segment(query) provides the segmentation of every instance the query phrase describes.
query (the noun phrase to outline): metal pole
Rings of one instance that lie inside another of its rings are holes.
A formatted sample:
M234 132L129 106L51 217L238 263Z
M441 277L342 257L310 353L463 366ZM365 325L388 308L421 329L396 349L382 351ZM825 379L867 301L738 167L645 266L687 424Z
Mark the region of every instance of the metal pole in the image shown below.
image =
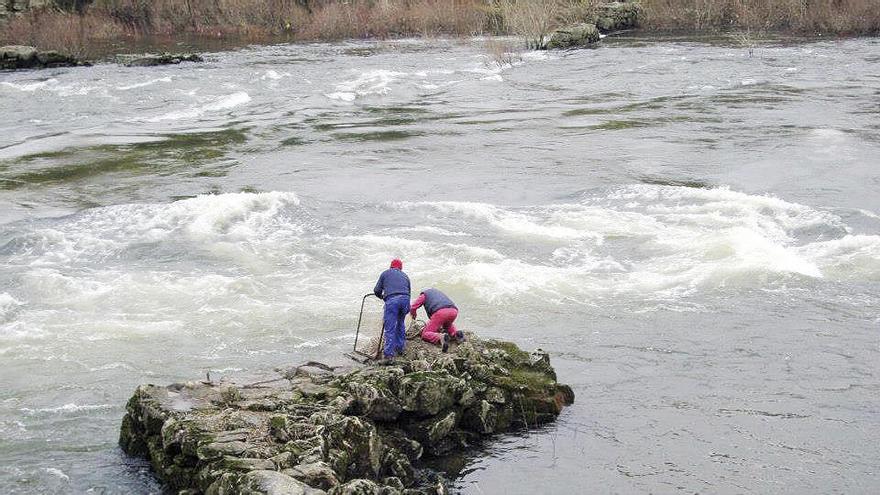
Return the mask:
M356 337L354 343L353 351L357 351L357 345L359 334L359 332L361 325L363 313L363 309L365 304L366 299L371 296L376 296L372 293L369 293L363 296L360 311L357 327L356 333Z

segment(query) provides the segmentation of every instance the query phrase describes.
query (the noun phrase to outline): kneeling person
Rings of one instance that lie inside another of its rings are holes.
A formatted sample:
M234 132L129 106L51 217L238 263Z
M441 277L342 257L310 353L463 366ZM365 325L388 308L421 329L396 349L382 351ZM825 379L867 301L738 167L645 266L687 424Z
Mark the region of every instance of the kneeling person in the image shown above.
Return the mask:
M423 305L428 316L429 320L421 334L422 339L433 344L441 344L445 353L448 349L448 341L450 337L460 342L465 339L463 334L456 329L454 322L458 314L458 309L451 299L438 289L429 288L423 290L411 306L411 317L416 318L418 308ZM441 327L446 330L447 335L439 332Z

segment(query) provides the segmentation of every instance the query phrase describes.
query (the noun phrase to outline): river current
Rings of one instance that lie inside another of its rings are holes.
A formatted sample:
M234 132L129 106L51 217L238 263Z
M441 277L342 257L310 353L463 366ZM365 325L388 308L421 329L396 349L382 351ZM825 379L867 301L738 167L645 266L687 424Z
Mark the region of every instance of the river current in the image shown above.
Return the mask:
M880 477L880 39L762 43L752 49L723 42L608 38L595 50L519 54L499 66L480 39L260 46L206 54L207 63L153 68L95 67L0 74L0 493L160 493L144 462L126 458L115 444L125 403L136 385L250 373L312 359L336 362L352 341L360 300L392 257L400 255L415 286L443 288L461 307L460 328L549 351L561 382L571 383L577 398L554 425L527 434L503 436L459 461L453 487L461 493L876 493Z

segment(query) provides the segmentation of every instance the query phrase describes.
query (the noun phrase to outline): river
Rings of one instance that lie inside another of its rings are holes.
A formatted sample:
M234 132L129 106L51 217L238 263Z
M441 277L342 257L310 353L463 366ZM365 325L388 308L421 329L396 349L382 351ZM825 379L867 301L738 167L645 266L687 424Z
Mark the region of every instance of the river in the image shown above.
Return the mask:
M453 487L462 493L872 493L880 486L880 54L880 38L761 43L752 48L703 39L606 38L597 49L563 52L524 52L499 67L481 39L255 46L208 54L206 63L142 69L103 64L85 68L0 73L0 469L1 493L160 493L144 462L126 458L115 444L125 402L137 385L248 373L311 359L336 361L352 341L358 306L392 256L401 256L415 287L441 287L459 303L461 329L549 351L561 381L572 384L578 399L554 425L527 434L503 436L462 460Z

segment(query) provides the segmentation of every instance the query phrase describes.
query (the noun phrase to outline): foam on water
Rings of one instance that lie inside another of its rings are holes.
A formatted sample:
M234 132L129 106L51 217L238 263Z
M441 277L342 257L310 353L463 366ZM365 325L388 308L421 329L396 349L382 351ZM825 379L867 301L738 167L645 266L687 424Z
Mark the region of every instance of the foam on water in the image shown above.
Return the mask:
M548 295L561 295L576 299L623 292L637 292L675 298L701 289L734 286L763 286L768 277L802 276L811 278L840 277L842 266L857 268L845 276L875 277L878 236L848 236L848 228L837 215L767 196L752 195L723 188L703 189L670 186L636 185L616 189L604 196L586 197L582 203L506 208L486 204L446 202L400 203L392 205L402 209L428 209L427 218L436 220L463 217L474 231L487 232L536 247L548 246L553 248L549 261L529 258L511 259L506 251L501 260L472 266L443 259L465 273L469 270L476 274L471 283L484 286L482 292L524 293L546 288ZM620 256L621 251L631 251L627 259ZM518 278L529 279L529 284L519 283Z
M11 315L11 313L24 304L9 294L4 292L5 293L0 293L0 322L4 321L7 317L7 315Z
M817 242L796 248L799 255L815 264L823 272L837 279L854 280L880 280L880 236L874 235L848 235L839 239Z
M28 260L33 264L66 264L78 259L101 259L118 253L126 247L141 243L155 243L167 240L187 240L192 242L225 241L231 242L255 239L268 239L302 234L308 226L307 218L290 216L287 211L300 205L296 194L281 192L264 193L233 193L218 195L204 195L167 204L137 204L119 205L89 210L47 227L36 229L25 235L23 244L27 247L12 259Z
M48 80L24 83L16 83L4 81L0 84L2 86L25 92L34 92L38 90L50 88L58 84L58 80L53 78Z
M336 91L331 93L326 94L327 98L348 102L354 101L357 97L363 97L371 95L387 95L391 90L390 85L409 74L406 73L382 69L366 71L362 73L352 80L339 83L335 86Z
M163 77L161 78L156 78L148 81L122 86L117 86L116 89L122 91L128 91L128 90L141 88L153 85L159 83L169 83L173 80L171 77Z
M90 404L80 405L73 403L68 403L61 406L53 407L32 409L30 408L21 408L20 411L25 414L29 415L40 414L71 414L90 411L111 409L116 406L109 404Z
M584 197L580 202L515 207L463 202L385 203L388 215L407 215L418 227L379 227L373 232L346 234L335 220L312 220L296 195L288 192L246 193L201 196L165 204L132 204L93 209L34 229L11 244L8 261L22 268L17 276L21 295L0 297L4 313L16 312L16 328L6 325L5 340L33 339L64 332L66 338L103 339L120 335L163 335L195 329L273 327L285 318L333 319L348 306L343 294L361 294L371 288L377 272L393 255L403 257L415 287L441 285L490 314L533 305L612 304L620 300L653 300L656 307L694 307L686 298L698 292L803 286L805 280L877 280L880 275L880 236L849 234L847 226L833 214L775 198L727 190L645 185L634 185ZM41 302L39 308L19 305L21 299ZM67 314L59 326L59 311Z
M215 98L200 105L191 107L183 110L178 110L162 114L145 120L148 122L157 122L173 120L178 120L195 119L207 113L229 110L246 104L252 100L247 92L242 91Z

